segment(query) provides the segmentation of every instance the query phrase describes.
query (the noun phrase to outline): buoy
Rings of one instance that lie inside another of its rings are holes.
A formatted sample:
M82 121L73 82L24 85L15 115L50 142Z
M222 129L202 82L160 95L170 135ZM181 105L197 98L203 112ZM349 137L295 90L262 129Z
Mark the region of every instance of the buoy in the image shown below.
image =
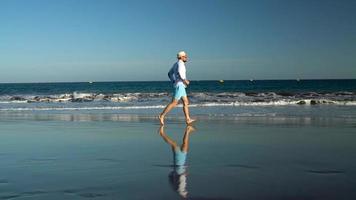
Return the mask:
M221 80L218 82L223 83L224 83L224 80Z

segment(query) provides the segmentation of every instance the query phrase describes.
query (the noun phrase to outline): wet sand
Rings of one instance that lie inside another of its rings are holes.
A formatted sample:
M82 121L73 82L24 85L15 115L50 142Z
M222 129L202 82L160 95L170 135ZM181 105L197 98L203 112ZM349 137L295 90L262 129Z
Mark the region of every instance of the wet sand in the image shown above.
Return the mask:
M0 116L0 199L156 199L341 199L356 199L356 162L354 158L356 151L356 125L352 122L330 120L254 117L224 120L220 119L201 118L194 126L196 130L185 136L188 141L182 141L187 129L182 119L168 119L163 133L180 148L184 142L188 144L185 162L181 169L175 166L172 147L159 131L159 122L153 117L107 115L103 116L93 114L21 115Z

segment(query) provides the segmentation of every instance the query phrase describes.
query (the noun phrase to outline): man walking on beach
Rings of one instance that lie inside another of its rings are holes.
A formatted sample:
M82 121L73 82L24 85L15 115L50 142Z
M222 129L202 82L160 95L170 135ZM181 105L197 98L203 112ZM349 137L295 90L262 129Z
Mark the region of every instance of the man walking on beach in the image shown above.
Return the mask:
M189 101L186 92L185 88L189 85L190 81L186 79L186 70L185 63L188 59L187 55L184 51L180 51L179 53L178 51L177 57L178 61L173 65L168 74L168 75L174 86L174 91L173 95L172 102L167 105L163 111L159 116L160 124L164 126L164 119L167 113L171 111L174 107L178 105L180 99L182 99L183 103L183 111L185 115L186 120L186 124L190 124L194 122L195 120L190 118L189 109L188 104L189 106Z

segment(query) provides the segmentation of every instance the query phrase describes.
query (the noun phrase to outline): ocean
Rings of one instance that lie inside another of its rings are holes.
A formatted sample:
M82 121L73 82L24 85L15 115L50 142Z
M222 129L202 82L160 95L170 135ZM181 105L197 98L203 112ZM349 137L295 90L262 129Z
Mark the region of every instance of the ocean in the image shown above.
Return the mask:
M355 105L356 107L356 79L350 80L246 80L224 81L192 81L187 90L190 101L190 107L194 115L206 117L270 116L293 117L297 116L324 117L332 114L333 117L352 118L356 116ZM23 112L68 113L72 112L133 114L151 116L156 116L170 101L172 97L172 85L167 81L156 81L154 82L85 82L63 83L18 83L0 84L0 111L4 113ZM173 111L171 116L180 115L180 111Z
M282 199L356 199L356 162L354 158L356 151L356 108L356 80L248 80L244 81L192 81L187 90L191 102L190 109L192 117L197 119L193 127L186 126L181 106L167 115L164 126L160 126L157 116L171 99L172 87L169 82L121 82L0 84L0 199L8 200L25 199L89 199L202 199Z

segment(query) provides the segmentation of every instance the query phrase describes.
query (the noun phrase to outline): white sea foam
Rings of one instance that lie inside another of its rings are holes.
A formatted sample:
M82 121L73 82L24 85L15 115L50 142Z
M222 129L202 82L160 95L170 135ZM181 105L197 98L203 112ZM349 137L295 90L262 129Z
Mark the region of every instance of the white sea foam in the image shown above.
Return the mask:
M91 93L80 93L74 92L73 94L73 98L76 99L90 98L94 95Z
M26 108L1 108L0 111L52 111L50 110L59 111L66 111L85 110L123 110L128 109L126 110L135 109L149 109L162 108L166 107L162 105L159 105L155 106L120 106L92 107L46 107Z
M296 93L298 94L267 92L258 93L252 92L248 93L236 92L210 93L208 92L195 92L188 94L193 107L196 106L273 106L296 105L327 105L331 104L340 105L356 105L356 94L353 92L343 92L327 93L327 94L311 92L307 93ZM115 106L122 106L117 104L124 103L136 105L144 104L155 105L169 102L171 97L168 93L114 93L116 94L88 93L75 92L71 94L33 95L14 95L16 96L4 95L0 96L0 104L39 103L65 103L70 102L81 103L85 102L86 103L94 102L93 107L98 103L95 102L111 103ZM62 104L64 108L68 105Z
M72 107L15 107L10 107L0 108L0 111L52 111L50 110L59 111L64 111L87 110L126 110L149 109L161 109L165 107L165 104L161 104L159 105L139 105L135 106L131 105L127 106L94 106ZM245 106L243 107L252 106L310 106L316 104L312 102L311 104L312 100L302 100L306 102L301 105L300 101L283 101L261 102L241 102L219 103L210 103L190 104L190 107L194 108L199 107L232 107ZM356 101L342 102L320 101L320 102L328 104L340 105L349 106L356 106ZM184 105L180 104L176 107L181 107Z
M300 101L290 101L281 100L277 101L263 102L234 102L234 106L279 106L294 105L298 105L296 104Z
M341 105L355 106L356 106L356 101L347 101L345 102L336 102L336 104Z
M12 103L19 104L28 103L28 101L26 100L15 100L11 101L5 101L0 103Z

